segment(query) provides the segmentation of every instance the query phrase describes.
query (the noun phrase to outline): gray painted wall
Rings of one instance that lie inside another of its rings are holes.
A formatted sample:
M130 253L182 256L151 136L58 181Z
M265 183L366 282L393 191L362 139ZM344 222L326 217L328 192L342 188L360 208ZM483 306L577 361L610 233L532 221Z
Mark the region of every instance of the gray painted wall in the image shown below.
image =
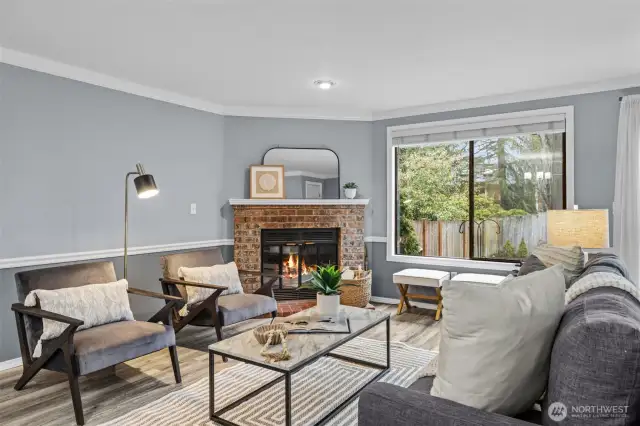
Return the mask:
M131 187L130 210L130 246L139 246L216 239L222 238L219 210L223 180L223 120L221 116L127 94L7 65L0 64L0 200L0 258L5 258L96 250L122 247L123 230L124 176L139 160L155 178L160 191L158 197L140 201ZM198 215L189 215L191 202L197 203Z
M324 179L323 186L323 198L328 199L341 198L341 195L339 178L331 178L327 179Z
M285 176L284 181L285 179L285 198L294 199L304 199L303 192L303 185L302 176Z
M249 165L261 164L263 155L268 149L279 146L288 147L316 147L333 149L338 155L340 162L340 178L341 182L354 181L360 185L359 197L368 198L374 193L371 180L372 170L372 152L371 148L372 132L372 123L368 122L312 120L243 117L228 116L224 118L224 136L225 150L224 173L225 180L224 187L225 199L249 197ZM228 203L223 208L223 217L227 238L233 238L233 212ZM370 235L373 209L368 209L365 217L366 235Z

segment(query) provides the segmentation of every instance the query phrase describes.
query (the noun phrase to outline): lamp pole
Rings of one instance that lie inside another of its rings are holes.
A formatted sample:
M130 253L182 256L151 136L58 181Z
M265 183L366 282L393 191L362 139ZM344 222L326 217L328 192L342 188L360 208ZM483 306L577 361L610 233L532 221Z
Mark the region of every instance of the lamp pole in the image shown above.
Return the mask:
M143 165L140 163L136 163L136 172L127 172L125 179L125 194L124 217L124 257L123 261L124 265L123 271L124 279L127 279L128 259L128 195L129 191L128 189L129 177L133 175L139 175L134 180L137 193L139 198L149 198L158 194L158 190L152 175L146 174Z

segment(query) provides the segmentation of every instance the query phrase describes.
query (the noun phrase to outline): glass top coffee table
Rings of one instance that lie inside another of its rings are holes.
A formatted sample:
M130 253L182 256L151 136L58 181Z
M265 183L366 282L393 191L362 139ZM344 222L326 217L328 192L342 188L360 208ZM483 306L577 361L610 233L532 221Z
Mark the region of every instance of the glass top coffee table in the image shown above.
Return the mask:
M323 425L356 398L367 385L380 379L390 369L390 315L383 312L345 306L340 306L341 311L348 316L351 333L322 333L288 334L287 345L291 356L290 360L269 363L260 353L262 345L257 342L251 330L213 344L209 346L210 412L210 419L222 425L237 426L237 424L222 418L222 415L270 388L283 380L285 381L285 393L284 398L286 426L292 426L291 393L291 375L323 356L329 356L368 367L380 369L379 373L358 389L337 407L315 424ZM215 388L214 377L214 355L223 355L229 358L281 373L281 376L220 409L216 411L214 401ZM384 322L386 323L386 364L383 365L330 352L343 344ZM291 318L313 314L315 307L292 315Z

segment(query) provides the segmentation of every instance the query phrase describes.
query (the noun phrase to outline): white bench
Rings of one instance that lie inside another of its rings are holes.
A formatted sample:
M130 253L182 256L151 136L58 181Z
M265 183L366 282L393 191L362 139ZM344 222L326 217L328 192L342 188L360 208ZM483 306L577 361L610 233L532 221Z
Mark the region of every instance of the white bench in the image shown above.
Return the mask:
M408 312L411 308L409 298L433 301L437 302L437 307L435 317L437 322L441 316L443 303L440 289L443 282L448 280L455 281L477 282L496 285L503 281L506 277L496 275L484 274L462 273L450 278L450 273L442 271L418 269L406 269L393 274L393 281L397 286L400 292L400 301L398 306L397 315L401 313L405 304ZM435 296L413 293L408 293L409 285L413 286L434 288L436 292Z
M442 299L440 289L442 283L450 278L450 272L432 270L418 269L406 269L393 274L393 281L397 286L400 292L400 301L398 306L397 315L401 313L405 303L408 311L411 309L410 298L432 301L438 302L435 317L436 322L440 319L442 309ZM413 286L434 288L436 292L436 296L414 293L408 293L409 285Z
M488 284L498 284L502 282L506 277L502 276L486 274L462 273L458 274L451 279L451 281L457 281L474 282Z

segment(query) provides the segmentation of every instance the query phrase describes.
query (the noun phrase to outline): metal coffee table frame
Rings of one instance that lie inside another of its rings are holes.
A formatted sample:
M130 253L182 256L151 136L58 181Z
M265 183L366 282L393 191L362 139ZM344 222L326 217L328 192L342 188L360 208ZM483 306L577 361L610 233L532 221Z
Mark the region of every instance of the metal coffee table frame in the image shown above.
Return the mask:
M323 417L315 426L324 425L357 397L364 389L368 385L379 380L390 368L390 317L386 316L366 326L342 340L322 350L305 360L299 365L290 370L279 368L277 364L267 365L244 359L239 356L235 356L209 349L209 400L210 420L226 426L240 426L235 423L220 417L225 413L233 409L284 380L285 384L285 426L292 426L291 391L291 378L293 374L325 355L368 367L381 369L381 371L333 410ZM216 354L245 363L282 373L283 375L216 411L214 400L215 389L214 374L214 358ZM387 345L386 356L386 365L360 360L343 355L330 353L330 352L383 322L386 322L386 341Z

